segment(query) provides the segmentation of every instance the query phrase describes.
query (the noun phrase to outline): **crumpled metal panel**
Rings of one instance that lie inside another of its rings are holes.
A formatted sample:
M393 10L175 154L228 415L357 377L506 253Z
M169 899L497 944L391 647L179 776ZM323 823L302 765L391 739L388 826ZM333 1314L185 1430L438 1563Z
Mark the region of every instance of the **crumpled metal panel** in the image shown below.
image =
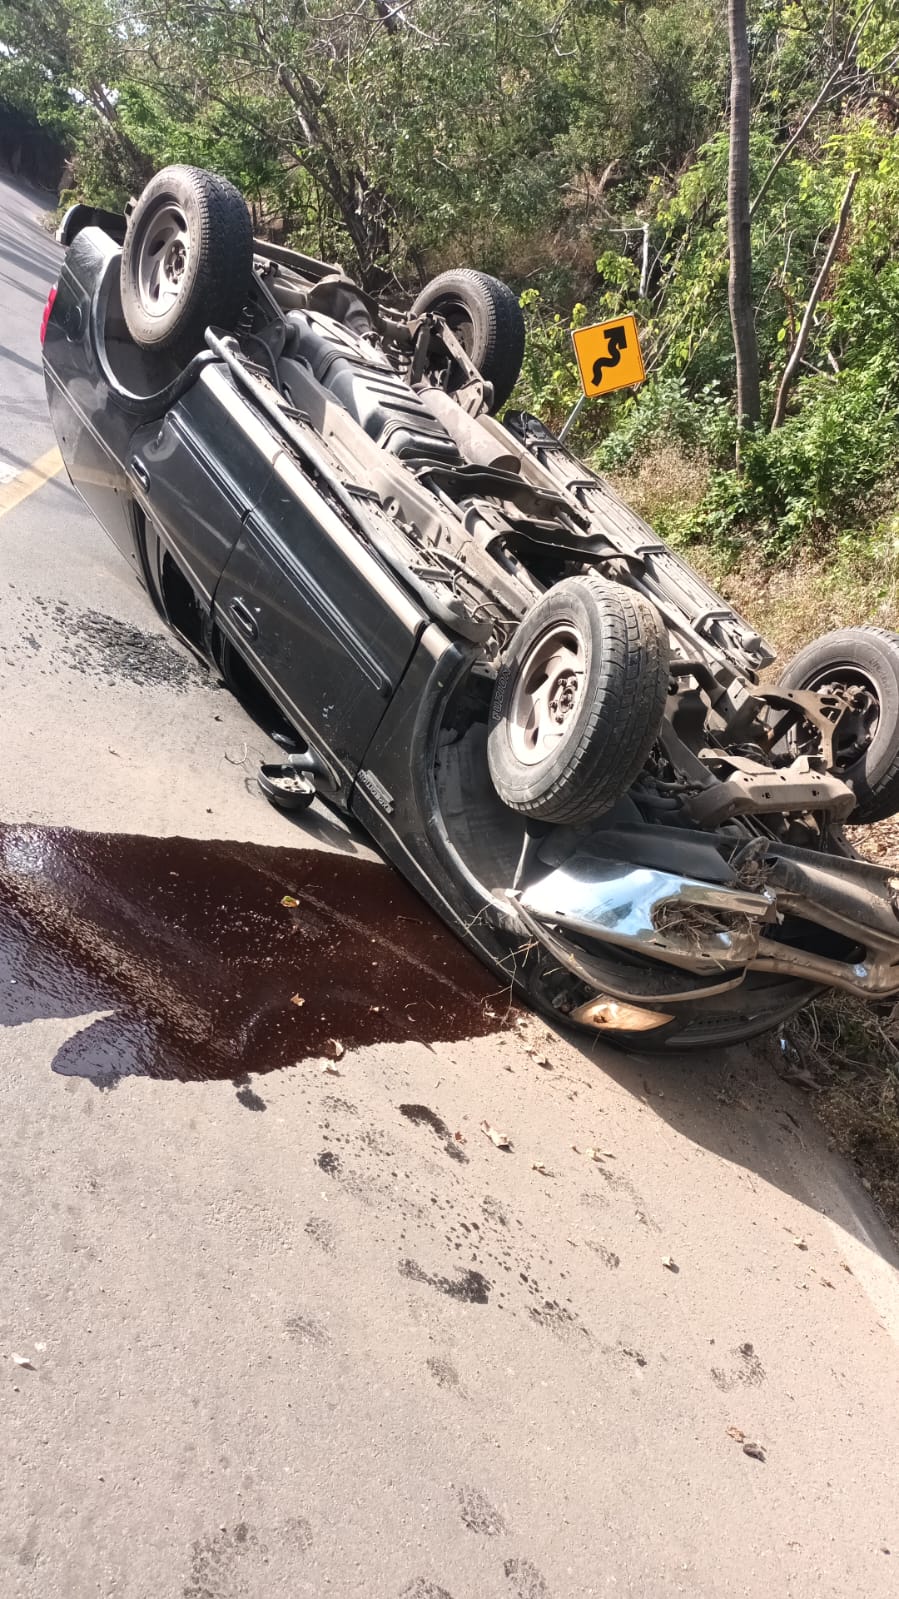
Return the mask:
M756 953L764 924L774 918L775 895L768 888L755 892L705 882L645 866L638 866L578 853L523 893L521 903L537 919L616 945L634 948L648 956L695 969L748 962Z

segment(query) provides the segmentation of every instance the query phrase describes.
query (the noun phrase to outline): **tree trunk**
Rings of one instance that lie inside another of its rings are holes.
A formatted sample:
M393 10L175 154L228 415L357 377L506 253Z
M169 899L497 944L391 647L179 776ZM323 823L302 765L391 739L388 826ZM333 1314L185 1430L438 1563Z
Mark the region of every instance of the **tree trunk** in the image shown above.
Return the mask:
M727 215L730 264L728 286L730 314L736 361L738 427L740 431L757 423L760 416L760 396L758 352L752 295L751 269L752 263L749 188L749 148L751 89L746 0L728 0L728 17L731 69L731 109Z

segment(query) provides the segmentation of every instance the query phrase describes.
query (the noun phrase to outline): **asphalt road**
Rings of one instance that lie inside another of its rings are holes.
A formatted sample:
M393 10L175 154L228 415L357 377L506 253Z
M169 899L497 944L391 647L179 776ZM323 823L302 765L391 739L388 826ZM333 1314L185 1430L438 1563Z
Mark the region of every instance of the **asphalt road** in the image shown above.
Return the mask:
M116 553L60 475L4 510L0 482L0 1440L0 1594L31 1599L579 1599L588 1595L892 1596L899 1581L899 1295L893 1253L860 1187L827 1150L802 1098L748 1051L660 1063L576 1048L484 999L489 985L357 839L316 809L301 830L265 806L251 778L262 735L162 629ZM40 198L6 181L0 183L0 472L13 485L52 449L39 364L38 323L60 254L36 221ZM478 1130L483 1118L512 1139L503 1152ZM261 960L263 932L278 958Z

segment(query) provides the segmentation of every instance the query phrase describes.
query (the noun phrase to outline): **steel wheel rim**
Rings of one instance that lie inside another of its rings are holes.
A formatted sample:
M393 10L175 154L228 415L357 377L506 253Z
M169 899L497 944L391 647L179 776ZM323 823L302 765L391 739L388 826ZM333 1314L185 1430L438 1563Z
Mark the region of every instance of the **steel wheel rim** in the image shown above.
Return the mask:
M170 312L181 294L190 255L190 238L187 222L181 207L170 203L154 214L146 223L139 244L136 269L138 293L142 309L150 317L159 318Z
M834 765L844 769L853 766L868 753L879 728L881 716L880 700L876 685L865 671L848 662L821 669L805 686L807 690L821 695L825 709L836 709L849 698L853 702L841 719L834 738Z
M558 624L546 632L534 643L517 672L507 714L509 741L515 758L524 765L535 766L552 758L566 740L575 721L583 696L587 669L585 644L581 634L570 624Z
M461 299L451 296L446 296L438 301L431 309L444 320L468 356L471 357L474 343L474 330L471 312Z

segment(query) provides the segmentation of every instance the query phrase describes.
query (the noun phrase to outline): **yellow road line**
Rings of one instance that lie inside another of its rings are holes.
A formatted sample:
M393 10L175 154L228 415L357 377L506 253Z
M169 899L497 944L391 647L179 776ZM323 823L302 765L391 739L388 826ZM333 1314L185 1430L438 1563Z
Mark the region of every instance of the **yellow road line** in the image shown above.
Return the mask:
M0 518L10 511L61 471L64 463L58 448L54 446L7 483L0 485Z

